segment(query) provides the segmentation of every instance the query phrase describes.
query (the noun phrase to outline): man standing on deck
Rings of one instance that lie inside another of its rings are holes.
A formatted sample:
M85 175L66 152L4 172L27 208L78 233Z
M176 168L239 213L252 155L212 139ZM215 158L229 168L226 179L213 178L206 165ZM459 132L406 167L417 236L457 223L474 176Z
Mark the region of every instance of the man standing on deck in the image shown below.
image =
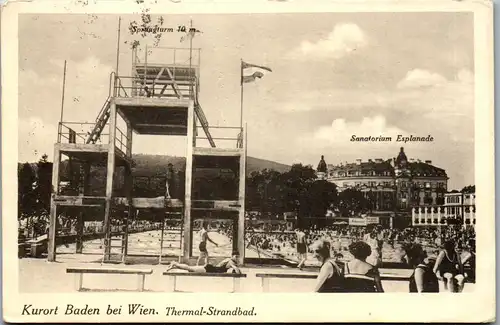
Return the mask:
M297 251L299 262L298 266L296 267L302 270L302 269L304 265L307 258L307 253L306 236L304 232L299 228L298 227L295 231L297 238Z
M200 242L199 247L200 253L199 257L197 261L197 266L199 266L202 259L205 258L205 263L201 264L202 265L210 264L209 263L209 257L207 249L207 241L209 241L218 247L218 246L219 245L209 238L208 233L208 228L209 222L207 221L203 221L202 228L199 233L200 238Z
M166 198L173 198L174 196L175 187L173 183L174 179L175 171L174 173L173 165L170 163L169 163L167 168L166 177Z

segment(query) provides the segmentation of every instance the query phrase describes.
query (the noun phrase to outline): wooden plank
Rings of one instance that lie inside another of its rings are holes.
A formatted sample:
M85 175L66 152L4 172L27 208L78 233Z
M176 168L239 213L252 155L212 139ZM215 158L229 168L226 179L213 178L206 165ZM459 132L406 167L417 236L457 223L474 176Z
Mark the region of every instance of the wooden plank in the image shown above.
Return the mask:
M155 84L160 80L161 76L162 76L165 69L165 67L162 67L155 78L154 81Z
M184 99L172 98L173 99L150 97L118 97L114 99L117 106L134 106L139 107L143 106L154 107L181 107L188 108L190 102L188 99Z
M59 192L59 181L60 179L59 170L61 158L60 147L57 143L54 147L54 158L52 176L52 192L51 196L50 217L49 225L48 244L48 262L56 262L56 236L57 214L57 205L54 200Z
M263 278L280 278L303 279L316 279L318 275L316 274L291 274L269 273L258 273L257 272L256 277ZM404 275L392 274L381 273L380 276L382 280L389 281L407 281L409 280L409 276Z
M185 272L180 273L174 272L163 272L163 275L167 276L171 276L178 277L176 276L187 277L215 277L234 278L246 278L247 274L226 273L205 273Z
M128 121L126 121L127 131L127 137L126 152L126 156L131 159L132 157L132 153L133 135L133 129L130 122Z
M163 196L159 197L153 198L132 198L132 204L134 208L151 208L162 209L168 207L178 208L182 208L183 204L181 200L177 199L167 199ZM129 204L128 198L122 197L113 197L114 204L125 206L128 206Z
M60 143L56 145L58 145L61 152L85 152L106 153L108 150L108 145L106 144L82 144L77 143L73 144L67 143Z
M72 267L66 269L66 273L82 273L105 274L151 274L153 273L153 269L130 269L108 268L101 268L79 267Z
M183 225L184 225L183 248L183 256L184 262L187 262L192 252L192 234L191 211L191 195L192 187L193 165L193 139L195 136L193 130L194 108L194 101L189 101L190 103L188 109L187 124L187 135L186 139L187 143L186 156L185 181L185 199L184 220Z
M239 176L238 204L240 205L239 211L238 222L238 231L237 244L239 255L239 263L243 265L245 254L245 194L246 170L246 160L245 147L243 144L243 154L240 155Z
M110 217L112 206L112 201L113 185L115 166L116 153L115 148L116 127L117 123L117 113L115 100L112 100L110 109L109 126L109 146L107 166L106 183L106 194L105 213L104 217L105 245L104 261L109 257L111 249L110 240Z
M162 88L162 89L160 93L160 95L164 94L165 91L168 85L169 84L165 84Z
M174 91L179 98L179 99L183 99L183 95L180 92L174 79L172 74L171 73L169 68L167 68L167 73L169 77L174 83L173 82L172 86L174 90Z
M76 240L76 253L80 255L83 251L83 243L84 223L84 214L85 212L83 210L78 213L76 227L76 233L77 231Z
M244 154L242 149L240 148L211 148L195 147L193 153L194 155L209 156L240 156Z

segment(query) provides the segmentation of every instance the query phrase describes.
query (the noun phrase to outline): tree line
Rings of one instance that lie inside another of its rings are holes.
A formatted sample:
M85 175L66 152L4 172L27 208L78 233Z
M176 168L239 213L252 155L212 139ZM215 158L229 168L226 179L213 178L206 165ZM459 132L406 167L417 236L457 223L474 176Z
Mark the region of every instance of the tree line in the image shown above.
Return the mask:
M44 233L48 220L50 212L50 204L52 188L52 163L47 160L48 156L44 153L37 163L33 164L27 162L21 165L18 169L18 223L25 222L27 229L33 229L35 233L40 234Z
M358 189L349 189L339 192L336 185L325 180L317 180L316 173L311 165L294 164L288 172L280 173L276 171L266 169L252 173L247 177L246 190L246 209L259 211L265 217L272 217L276 215L281 215L286 212L296 212L299 225L306 226L310 224L320 225L326 222L325 217L328 210L335 211L339 216L349 217L370 210L373 202Z
M286 172L278 172L274 170L265 169L247 174L246 185L245 201L247 211L258 211L262 218L272 218L287 212L295 212L298 218L299 225L307 225L313 223L319 226L326 221L325 216L328 210L334 211L337 216L350 217L365 213L374 208L374 201L370 196L355 188L347 189L339 192L336 185L325 180L317 180L316 171L309 165L295 164ZM52 186L52 163L47 160L48 155L44 154L37 163L24 163L18 167L18 220L34 224L38 227L45 227L49 217ZM470 185L463 188L460 192L467 193L475 192L475 185Z

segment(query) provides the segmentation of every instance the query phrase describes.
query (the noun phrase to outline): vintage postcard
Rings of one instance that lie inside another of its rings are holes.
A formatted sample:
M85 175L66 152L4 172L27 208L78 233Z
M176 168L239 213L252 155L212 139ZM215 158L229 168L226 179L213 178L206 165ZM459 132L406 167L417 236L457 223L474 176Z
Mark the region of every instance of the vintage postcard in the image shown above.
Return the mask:
M110 1L13 1L2 4L2 159L3 309L5 322L255 322L259 321L364 322L483 322L495 320L493 38L492 3L488 1L360 1L356 2L288 1Z

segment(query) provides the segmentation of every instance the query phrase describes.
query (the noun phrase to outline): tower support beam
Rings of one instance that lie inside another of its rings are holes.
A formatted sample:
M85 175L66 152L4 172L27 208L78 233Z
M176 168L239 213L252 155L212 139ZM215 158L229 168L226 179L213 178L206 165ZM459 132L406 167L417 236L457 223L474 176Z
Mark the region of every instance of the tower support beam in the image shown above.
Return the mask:
M113 186L115 167L115 148L116 126L117 114L116 105L113 98L110 104L109 134L108 153L107 169L106 180L106 201L105 206L104 225L105 239L104 243L105 245L104 260L109 260L111 251L111 238L110 225L112 205Z

